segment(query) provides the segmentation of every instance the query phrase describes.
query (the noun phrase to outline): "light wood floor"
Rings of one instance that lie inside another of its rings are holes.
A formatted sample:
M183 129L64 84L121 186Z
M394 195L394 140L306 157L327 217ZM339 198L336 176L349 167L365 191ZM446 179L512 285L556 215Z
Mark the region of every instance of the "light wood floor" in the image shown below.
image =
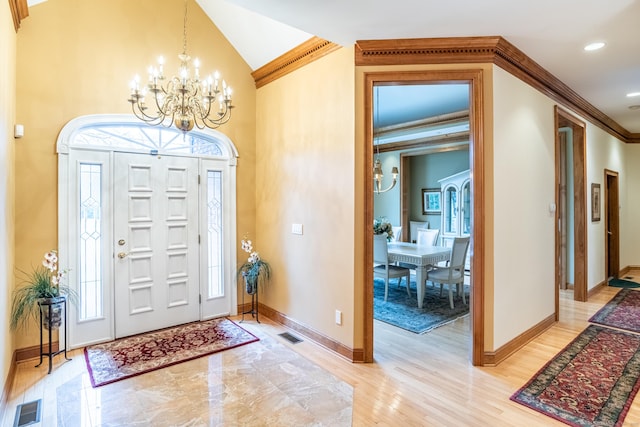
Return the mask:
M599 309L618 292L618 288L603 288L586 303L573 302L571 291L562 291L560 321L509 358L496 367L479 368L470 366L468 338L469 319L465 318L423 335L415 335L379 322L375 323L375 364L353 364L307 341L287 346L330 372L353 387L353 426L527 426L562 426L563 424L509 400L510 396L588 325L587 319ZM21 400L20 393L32 400L46 395L45 384L51 385L64 380L58 377L63 370L56 370L48 377L45 370L19 369L11 399ZM263 319L261 326L251 322L242 323L245 328L275 337L287 329ZM636 398L625 420L624 426L640 426L640 400ZM14 419L10 413L1 425L9 427L8 418ZM630 273L640 279L640 271ZM82 357L76 350L74 358ZM266 422L250 425L268 425Z

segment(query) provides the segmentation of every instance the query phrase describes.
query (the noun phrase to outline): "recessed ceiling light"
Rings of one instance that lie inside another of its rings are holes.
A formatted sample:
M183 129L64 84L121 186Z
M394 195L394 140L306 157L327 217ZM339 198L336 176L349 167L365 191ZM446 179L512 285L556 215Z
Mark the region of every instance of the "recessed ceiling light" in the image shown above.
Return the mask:
M633 97L640 96L640 92L632 92L625 95L628 97Z
M596 42L586 45L584 48L585 51L594 51L603 48L605 45L605 43L603 42Z
M627 107L631 110L640 110L640 105L630 105L632 106Z

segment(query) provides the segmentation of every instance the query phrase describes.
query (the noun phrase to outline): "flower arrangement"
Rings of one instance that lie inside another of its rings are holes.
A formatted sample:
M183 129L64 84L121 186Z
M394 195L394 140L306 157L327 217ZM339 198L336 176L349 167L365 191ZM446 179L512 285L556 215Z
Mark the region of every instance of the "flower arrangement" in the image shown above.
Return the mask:
M258 252L253 250L252 241L245 236L241 242L242 248L244 251L250 254L246 262L240 266L238 273L244 277L246 286L246 292L251 295L257 292L257 285L259 284L264 287L265 282L270 279L271 271L269 263L261 259Z
M23 285L15 290L13 294L12 308L10 322L10 328L14 330L20 326L25 327L29 318L37 319L37 314L39 313L38 302L44 299L55 299L63 296L67 297L74 304L77 300L77 293L67 285L63 283L63 279L67 272L67 270L58 269L58 256L55 249L45 253L41 265L35 267L31 273L21 271L25 277Z
M375 218L373 224L373 228L374 234L378 235L385 233L387 234L387 240L390 241L392 240L394 236L392 224L385 217Z

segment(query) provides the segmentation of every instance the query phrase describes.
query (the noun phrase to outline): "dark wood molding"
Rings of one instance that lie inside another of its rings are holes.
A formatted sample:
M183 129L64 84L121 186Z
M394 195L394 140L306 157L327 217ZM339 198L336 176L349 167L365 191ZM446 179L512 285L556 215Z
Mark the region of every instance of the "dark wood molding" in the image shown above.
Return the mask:
M312 38L286 53L252 72L256 87L259 88L318 59L340 48L340 46L329 41L316 37Z
M640 143L640 133L632 134L580 96L573 90L530 58L523 52L500 36L489 36L485 37L467 37L356 41L355 62L357 66L425 64L480 63L492 63L512 74L541 92L615 137L627 143Z
M22 20L29 16L27 0L9 0L10 9L12 14L14 25L16 33L20 27Z
M17 362L16 358L18 354L14 351L12 358L10 362L9 370L4 382L4 387L1 394L0 399L0 414L6 413L7 407L8 397L10 392L13 385L14 380L17 368Z
M352 362L364 362L364 351L361 349L353 349L317 331L262 303L259 303L258 310L259 314L264 316L275 322L285 326L303 335L315 343ZM243 305L238 305L238 313L250 310L250 303Z
M549 328L555 323L555 313L549 316L533 327L516 337L493 352L485 352L484 357L483 366L496 366L512 354L519 350L536 337L547 330Z
M16 350L15 355L16 362L20 362L25 360L37 358L40 356L40 345L28 347ZM59 348L59 344L56 340L52 345L53 352L57 352ZM48 353L48 344L44 342L43 347L43 352Z

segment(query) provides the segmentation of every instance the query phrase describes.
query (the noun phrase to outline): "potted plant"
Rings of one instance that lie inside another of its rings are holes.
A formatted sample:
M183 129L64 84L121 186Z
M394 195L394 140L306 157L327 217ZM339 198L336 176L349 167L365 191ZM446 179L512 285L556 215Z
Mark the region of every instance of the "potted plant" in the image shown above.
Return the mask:
M375 236L381 234L386 233L388 242L392 240L394 236L392 224L388 220L386 217L375 218L373 224L373 231Z
M270 265L266 261L262 260L257 252L253 251L252 242L245 237L241 242L243 250L250 254L246 262L241 265L237 273L244 278L246 291L250 296L257 292L258 286L262 286L264 289L264 284L270 279L271 271Z
M64 301L68 299L74 305L77 301L77 295L74 290L62 282L67 270L59 270L57 252L53 250L45 254L41 265L34 267L31 273L21 271L25 276L22 284L14 290L13 295L10 323L10 328L14 330L26 326L30 318L37 320L42 306L50 306L50 308L42 309L43 316L42 321L45 328L57 329L62 323L62 313ZM48 317L51 312L51 318Z

